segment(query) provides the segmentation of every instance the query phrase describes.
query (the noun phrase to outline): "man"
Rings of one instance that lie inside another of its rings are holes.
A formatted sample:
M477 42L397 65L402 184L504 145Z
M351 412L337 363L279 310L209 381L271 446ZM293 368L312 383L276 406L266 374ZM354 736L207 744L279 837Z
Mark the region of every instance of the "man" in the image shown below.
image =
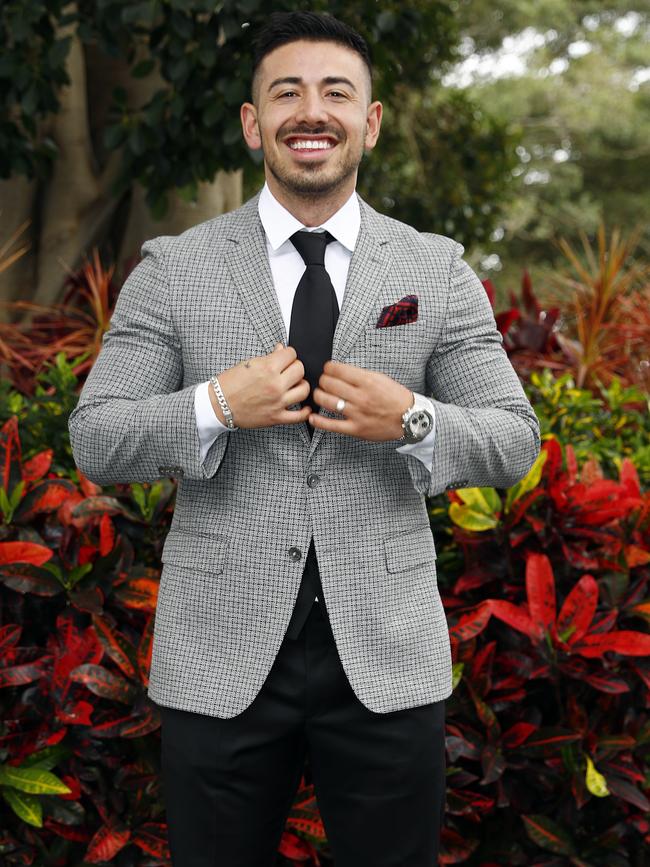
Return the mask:
M451 659L447 624L437 585L434 548L425 499L449 488L489 485L507 488L525 475L539 451L539 425L505 354L482 283L460 257L464 248L447 237L424 234L375 212L355 194L358 165L379 136L383 106L372 98L368 49L359 34L327 15L274 14L257 40L252 101L240 109L246 144L263 151L266 183L261 193L236 211L198 225L178 237L159 237L142 246L145 257L123 286L100 354L69 420L73 451L80 469L98 484L152 480L166 474L179 478L175 512L164 546L149 690L161 713L163 782L174 867L270 867L307 757L335 867L429 867L436 863L445 795L444 704L451 691Z

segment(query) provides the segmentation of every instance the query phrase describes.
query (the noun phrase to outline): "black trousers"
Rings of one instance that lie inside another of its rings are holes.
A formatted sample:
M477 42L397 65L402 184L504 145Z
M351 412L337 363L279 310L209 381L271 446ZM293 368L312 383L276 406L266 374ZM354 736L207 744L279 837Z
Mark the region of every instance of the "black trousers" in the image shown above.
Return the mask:
M160 706L162 781L173 867L274 867L277 849L308 756L318 806L336 867L436 867L445 796L445 701L382 714L369 711L356 697L343 670L330 627L319 602L315 602L297 640L285 637L268 677L252 704L235 718L222 719Z

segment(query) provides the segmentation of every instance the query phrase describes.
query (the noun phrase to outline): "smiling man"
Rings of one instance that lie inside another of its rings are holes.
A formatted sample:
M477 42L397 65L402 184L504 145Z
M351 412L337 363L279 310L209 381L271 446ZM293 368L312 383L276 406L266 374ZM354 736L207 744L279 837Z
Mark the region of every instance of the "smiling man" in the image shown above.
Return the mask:
M148 693L161 714L163 786L173 867L272 867L288 811L300 782L306 758L335 867L434 867L445 804L445 701L453 691L450 641L439 589L426 498L454 488L512 485L525 475L539 451L539 425L505 353L484 289L452 239L419 231L373 211L355 192L359 164L379 136L383 107L372 98L372 72L366 43L355 31L329 16L301 12L272 15L256 41L252 97L240 110L246 144L263 152L266 183L258 194L238 210L198 225L180 236L152 239L120 292L111 324L69 423L74 456L81 471L98 484L178 478L175 513L164 544Z

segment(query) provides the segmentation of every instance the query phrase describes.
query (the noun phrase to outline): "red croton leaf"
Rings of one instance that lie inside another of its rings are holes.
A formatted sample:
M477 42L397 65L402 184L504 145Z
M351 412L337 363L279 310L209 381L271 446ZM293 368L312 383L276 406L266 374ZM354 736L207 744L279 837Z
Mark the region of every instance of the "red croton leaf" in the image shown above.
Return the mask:
M162 823L146 822L133 831L131 837L130 842L138 847L143 851L158 858L168 860L169 858L169 850L167 840L167 826Z
M115 543L116 535L114 526L108 514L103 514L100 520L100 538L99 551L101 556L107 556L113 548Z
M129 828L101 826L90 842L84 857L84 860L94 863L107 861L111 861L118 852L128 843L131 833Z
M527 610L512 603L505 600L489 599L484 602L484 606L489 606L490 613L516 630L525 634L530 638L535 641L543 639L543 630L540 624L534 622L531 618Z
M540 625L548 631L552 632L555 622L556 613L555 584L551 563L546 555L532 552L528 554L526 565L526 584L529 614L533 622Z
M591 574L584 574L574 586L565 599L560 611L557 621L557 633L559 638L571 645L585 635L594 617L598 601L598 584Z
M56 510L71 496L75 496L76 490L72 482L65 479L47 479L36 484L24 497L15 513L16 521L23 524L33 520L38 515L42 513L50 513Z
M159 586L159 580L151 578L135 578L124 582L117 587L113 593L113 597L127 608L140 609L151 611L155 611Z
M78 666L69 673L70 680L84 684L89 690L98 696L110 699L131 705L135 697L135 686L120 675L111 671L100 665L89 663L85 663Z
M466 833L462 835L452 829L447 827L443 827L441 833L441 851L439 855L439 861L441 865L452 864L457 864L466 862L479 844L479 840L475 837L471 837Z
M137 649L137 661L139 669L140 678L144 686L148 688L151 662L152 658L154 631L154 615L150 614L147 619Z
M282 834L278 849L279 853L284 857L292 861L307 862L312 858L313 847L309 842L298 837L294 834L284 830Z
M619 630L602 634L590 635L585 636L581 641L573 646L574 651L583 656L593 658L600 657L606 652L613 651L622 655L635 656L650 656L650 635L630 630Z
M632 497L641 497L641 489L638 474L636 468L630 459L626 457L622 460L619 475L620 481L626 490L627 494Z
M5 652L10 647L16 645L22 632L22 625L16 624L6 624L0 628L0 650Z
M502 742L505 747L512 749L522 744L537 728L535 725L525 722L519 722L503 733Z
M309 835L318 839L324 840L325 836L324 827L322 821L317 818L312 818L296 816L289 816L286 823L287 827L292 828L301 832Z
M647 550L637 545L629 545L625 547L625 557L627 564L630 569L638 566L645 565L650 562L650 551Z
M101 643L107 653L129 678L135 677L136 673L132 658L136 650L124 635L112 627L104 617L95 614L92 619L94 628Z
M37 680L43 676L43 669L36 662L0 668L0 688L7 687L17 687Z
M28 483L32 483L44 477L47 473L51 465L54 452L52 448L48 448L37 454L30 459L24 462L22 467L23 479Z
M102 487L89 480L80 469L77 468L77 471L79 479L79 486L85 498L86 497L90 497L101 494Z
M540 814L521 815L527 832L532 841L542 848L557 854L568 855L575 854L575 845L569 833L557 823L545 816Z
M491 614L489 606L482 604L475 609L461 616L457 622L450 629L450 634L460 641L467 641L479 634L484 630L490 618Z
M0 483L7 493L11 492L22 479L21 446L18 429L18 417L13 414L4 424L0 430Z
M43 545L37 543L22 541L13 541L9 542L0 542L0 566L20 562L39 566L51 559L53 555L53 551L49 548Z
M93 722L91 716L95 709L91 703L82 700L69 704L62 708L57 708L56 713L57 718L67 724L85 725L92 726Z

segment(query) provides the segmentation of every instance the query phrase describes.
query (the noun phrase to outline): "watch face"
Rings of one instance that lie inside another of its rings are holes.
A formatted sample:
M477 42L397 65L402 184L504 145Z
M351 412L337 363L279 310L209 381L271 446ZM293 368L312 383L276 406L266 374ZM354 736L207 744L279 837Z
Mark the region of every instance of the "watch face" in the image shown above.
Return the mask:
M408 425L411 435L419 439L423 439L428 434L431 429L432 421L431 416L425 410L418 410L411 415L408 421Z

